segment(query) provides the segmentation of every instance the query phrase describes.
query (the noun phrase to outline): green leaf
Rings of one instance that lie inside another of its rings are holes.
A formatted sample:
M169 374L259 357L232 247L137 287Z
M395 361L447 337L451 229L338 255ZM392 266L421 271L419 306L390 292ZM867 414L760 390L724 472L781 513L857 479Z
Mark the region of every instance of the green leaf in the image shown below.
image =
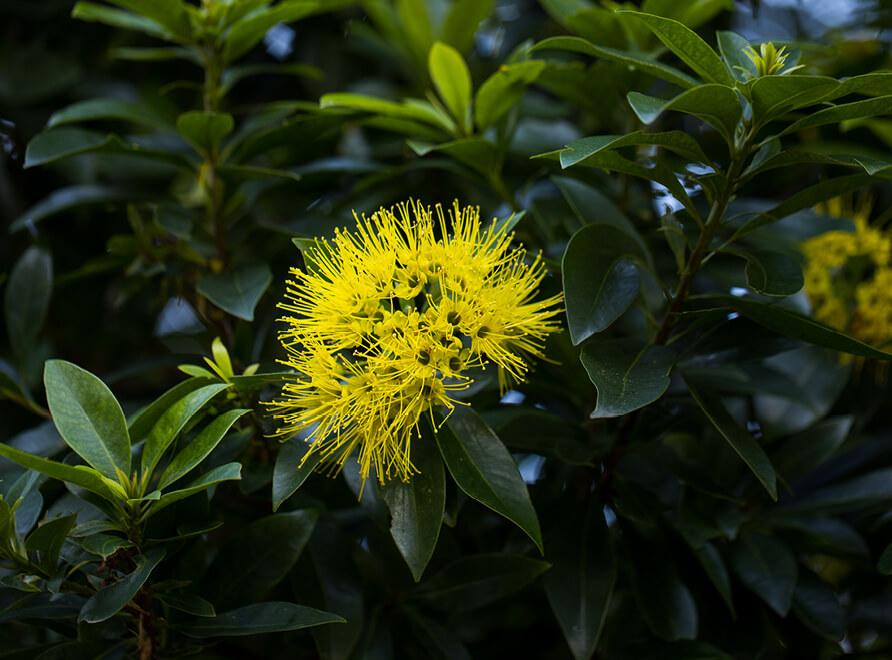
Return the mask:
M159 416L147 436L142 456L142 466L143 472L152 473L164 453L187 423L212 399L219 393L230 386L224 383L216 383L204 386L187 394L173 404Z
M142 517L146 519L157 513L162 509L176 502L208 489L221 482L241 479L241 463L231 462L211 470L189 484L185 488L165 493L155 502Z
M607 59L635 68L648 74L686 89L694 88L700 84L697 80L679 70L643 55L598 45L578 37L563 36L546 39L531 48L530 52L549 49L565 50Z
M778 472L786 481L791 482L804 476L833 456L846 440L853 426L854 418L848 414L824 419L812 426L783 440L779 448L773 451L773 462Z
M775 509L776 515L789 516L793 514L818 515L837 515L881 507L887 507L892 500L892 468L883 468L854 478L819 489L784 503Z
M0 443L0 455L25 467L56 479L78 486L101 496L110 501L120 499L111 492L108 486L103 482L99 472L92 468L85 466L72 466L36 456L6 444Z
M796 121L782 132L781 136L803 129L833 123L838 123L846 120L892 114L892 95L873 98L835 106L814 112Z
M173 405L187 395L204 386L214 383L210 378L192 377L172 387L157 399L134 415L129 422L128 427L131 439L134 444L146 438L162 415Z
M200 66L201 62L195 50L187 48L178 47L139 48L129 47L119 47L109 49L108 53L109 57L113 59L134 61L151 62L162 61L174 59L182 59Z
M268 591L285 577L297 561L311 535L319 515L313 510L298 510L293 512L275 514L261 519L246 526L220 550L203 581L206 586L210 600L218 607L228 607L236 603L261 599Z
M407 564L416 582L420 580L436 546L445 511L446 489L443 462L437 450L429 428L425 423L425 430L420 438L413 439L411 446L411 461L420 474L414 474L406 484L394 478L378 486L379 492L387 504L391 514L390 531L396 545Z
M76 521L77 514L71 514L41 523L27 538L25 542L25 549L29 551L38 551L42 553L40 565L50 574L54 574L61 549Z
M280 23L290 23L319 12L335 10L350 3L343 0L326 0L322 3L318 0L285 0L270 8L266 8L250 13L232 26L227 36L223 50L223 63L229 63L245 54L261 41L270 28Z
M241 417L251 411L247 409L234 409L225 412L210 423L171 460L161 477L158 487L162 490L190 472L194 468L216 447L233 424Z
M88 463L108 478L118 482L119 471L126 478L130 476L131 454L130 440L124 415L115 397L104 383L94 375L69 362L61 360L48 360L45 366L44 377L48 404L56 427L69 446Z
M461 406L456 408L450 415L447 423L441 426L436 434L436 440L450 473L458 485L466 494L515 523L531 538L541 552L543 547L539 523L525 484L514 459L496 435L470 407Z
M446 18L442 28L440 39L462 53L467 52L473 44L475 34L481 22L489 16L492 10L493 0L455 0Z
M890 543L883 552L878 560L877 567L878 572L883 575L892 575L892 543Z
M272 273L268 264L256 264L243 267L231 273L215 274L205 274L198 283L197 291L223 310L234 316L249 321L253 321L255 308L261 297L272 282Z
M138 124L152 127L165 126L170 126L170 122L150 110L143 104L132 103L113 98L97 98L74 103L52 114L47 122L48 128L65 124L93 121L99 119L123 120Z
M767 250L752 248L742 248L724 249L724 252L738 256L746 260L746 276L748 286L757 293L770 296L788 296L798 292L805 285L801 266L791 258L783 253Z
M518 555L502 554L483 554L459 558L415 588L412 595L427 602L432 607L450 612L470 610L487 604L517 591L533 581L550 567L548 563Z
M129 603L148 579L154 569L165 555L165 549L155 548L135 558L136 568L132 573L97 592L86 601L80 611L78 621L83 621L89 623L97 623L108 619L117 613Z
M194 594L186 593L157 593L153 596L169 607L174 609L201 617L216 617L216 612L214 606L206 600Z
M451 631L433 619L421 614L414 608L404 605L401 609L405 613L418 640L422 645L429 657L435 660L471 660L471 656L467 649Z
M234 130L234 120L231 114L225 113L214 113L198 111L191 111L178 116L176 124L177 131L200 152L206 155L216 153L221 140Z
M786 616L791 607L798 573L796 558L786 545L769 536L743 529L731 550L730 559L731 567L743 584L761 598L781 617Z
M568 144L560 156L562 169L582 163L588 158L605 150L611 150L629 146L648 145L657 145L674 152L690 160L701 163L710 164L710 160L705 154L699 144L689 135L680 131L674 131L659 133L646 133L642 131L636 131L623 136L602 135L582 138Z
M61 126L38 134L27 145L24 168L47 164L72 156L95 152L143 157L181 168L189 169L193 166L186 157L176 152L152 148L143 146L133 138L129 138L132 142L126 143L117 135L71 126Z
M727 569L720 553L712 543L705 542L693 551L710 580L728 607L732 617L736 617L735 609L733 604L730 579Z
M711 125L719 131L728 144L733 144L736 129L742 115L742 107L736 91L728 87L713 84L700 86L686 91L668 100L649 96L635 92L629 92L627 98L632 109L642 122L646 124L652 123L664 112L672 110L696 116Z
M686 377L685 381L692 396L714 426L749 467L768 492L772 499L777 500L776 475L774 469L767 455L761 446L746 429L740 426L727 409L720 396L714 391L708 388L701 389L696 381Z
M89 22L99 22L114 27L141 32L160 39L171 39L175 37L159 23L143 16L90 2L77 2L72 11L72 17L78 19Z
M111 3L130 10L139 15L152 20L163 26L172 33L187 39L191 36L191 25L182 0L106 0Z
M287 381L293 381L296 375L292 372L272 372L267 373L248 375L240 375L232 376L229 380L230 384L240 393L244 395L250 395L262 386L270 384L280 385Z
M334 93L323 95L320 99L320 108L345 108L393 118L418 122L435 126L444 130L452 135L455 127L452 123L444 123L442 118L430 104L424 105L417 104L411 105L405 102L399 103L370 96L345 93Z
M471 133L471 128L469 124L470 115L471 83L470 73L462 56L459 52L447 44L437 41L431 48L428 61L429 72L437 91L458 124L463 127L465 134Z
M609 606L617 574L617 567L603 513L603 505L599 497L590 497L583 516L577 516L575 511L562 512L557 518L551 531L546 534L548 558L553 567L545 574L544 580L546 596L573 655L578 660L587 660L594 653Z
M839 84L835 79L827 77L802 75L773 75L760 77L748 83L752 104L754 128L757 129L772 120L792 110L816 104L832 93Z
M277 511L280 506L299 488L322 460L321 452L316 452L304 459L310 448L307 443L297 439L291 439L282 445L277 458L273 474L272 487L273 511Z
M607 337L599 335L592 338L583 345L580 357L581 361L598 392L595 410L589 416L594 419L620 416L643 407L660 398L669 386L669 374L674 364L674 352L667 347L650 345L630 337L624 338Z
M778 334L811 344L863 357L887 361L892 359L892 355L875 349L845 334L805 316L773 305L728 295L716 295L711 297L715 302L730 308L758 324Z
M477 128L481 133L501 119L506 113L520 101L527 87L535 81L546 66L543 61L528 61L503 65L482 84L475 95L474 114Z
M621 10L622 13L627 14L645 23L650 30L677 56L706 81L733 88L734 81L722 61L712 48L693 31L678 21L644 13Z
M808 572L801 572L794 590L792 608L797 617L816 635L833 642L841 642L846 633L847 623L847 614L839 600L835 591L830 585Z
M195 624L176 627L181 633L194 638L206 638L226 636L243 636L264 633L290 631L330 623L342 623L346 621L337 615L292 603L272 601L245 606Z
M485 139L478 137L472 137L439 144L430 144L412 140L406 142L420 157L432 152L444 153L488 179L498 167L498 155L495 146Z
M739 81L744 82L759 76L756 65L745 53L745 49L751 46L749 41L737 33L729 31L717 31L716 36L718 47L730 74Z
M666 641L697 638L698 614L696 604L691 593L672 566L665 561L654 561L655 554L642 555L642 547L634 547L630 549L635 562L635 570L631 578L638 610L653 633ZM651 553L655 552L659 548L652 548Z
M605 329L626 311L638 294L640 282L635 262L646 264L647 258L637 240L610 224L591 224L581 228L571 237L563 257L561 267L568 325L573 344L577 345L592 335Z
M32 227L38 222L48 217L74 209L88 206L131 203L148 199L145 193L129 190L100 185L77 185L59 188L31 207L11 223L9 230L11 234L27 227Z
M12 270L4 292L4 309L8 336L14 354L24 361L30 352L45 320L53 285L53 268L51 255L48 251L37 246L31 246L22 253Z
M117 536L101 533L95 533L86 537L81 544L84 550L92 554L100 556L105 560L120 549L132 547L135 545L127 539Z
M237 83L249 77L261 74L273 74L291 76L305 76L319 80L324 77L323 71L315 66L299 63L288 63L280 64L263 64L247 65L230 67L223 73L218 94L222 99Z

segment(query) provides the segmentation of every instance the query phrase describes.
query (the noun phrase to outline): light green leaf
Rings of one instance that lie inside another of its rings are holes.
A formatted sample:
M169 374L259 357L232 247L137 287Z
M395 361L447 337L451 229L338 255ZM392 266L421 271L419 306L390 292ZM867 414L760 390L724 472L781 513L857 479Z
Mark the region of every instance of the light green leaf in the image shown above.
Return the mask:
M174 39L174 35L157 22L146 17L91 2L77 2L72 11L72 17L78 19L89 22L98 22L115 27L141 32L160 39L169 40Z
M671 51L696 72L706 81L733 88L734 81L722 61L712 48L692 30L677 21L649 14L620 10L625 13L643 22Z
M411 447L411 462L420 473L412 476L408 482L404 483L396 479L392 479L378 486L379 492L387 504L391 514L390 532L398 549L409 567L416 582L420 580L436 546L445 511L446 489L443 462L438 452L430 430L425 423L425 430L420 438L413 439Z
M234 423L245 414L252 411L248 409L233 409L225 412L210 423L171 460L161 477L158 487L162 490L184 476L199 464L219 443Z
M650 345L630 337L619 338L596 335L583 345L580 359L598 392L595 410L589 416L594 419L621 416L656 401L667 390L669 383L669 375L674 363L674 352L667 347Z
M78 102L70 105L52 114L47 123L48 128L65 124L93 121L99 119L123 120L134 123L151 127L170 126L170 122L150 110L143 104L132 103L113 98L97 98Z
M173 404L159 416L147 436L142 456L142 466L143 472L152 473L164 453L187 423L212 399L219 393L230 386L224 383L215 383L200 388L187 394Z
M384 99L364 95L344 93L334 93L323 95L320 99L320 108L346 108L375 114L396 119L408 120L441 128L450 134L454 132L455 126L451 121L444 124L443 119L430 104L426 106L417 104L398 103Z
M106 0L111 3L130 10L139 15L154 21L163 26L172 33L182 38L187 39L191 37L191 25L184 4L181 0Z
M482 84L476 93L474 107L475 121L478 129L481 133L501 119L509 110L519 102L528 86L536 80L545 67L545 62L539 61L528 61L503 65Z
M86 466L72 466L36 456L8 445L0 443L0 455L25 467L51 477L80 487L97 494L110 501L115 501L119 499L102 480L99 471Z
M48 403L55 425L68 445L88 463L108 478L118 482L120 473L126 478L130 476L131 453L130 440L125 419L119 404L109 389L99 378L69 362L61 360L51 360L46 363L44 375Z
M78 621L83 621L89 623L97 623L108 619L117 613L129 603L148 579L153 570L165 556L165 549L155 548L135 558L136 568L132 573L97 592L86 601L80 611Z
M13 352L23 362L30 352L45 320L53 285L53 268L51 255L48 251L35 245L25 250L13 267L4 291L4 308L7 332Z
M264 293L272 282L272 272L267 264L255 264L243 267L231 273L215 274L205 274L198 283L197 291L223 310L239 318L249 321L253 321L255 307Z
M696 79L672 67L637 53L628 52L594 44L584 39L577 37L562 36L546 39L531 48L531 52L550 49L565 50L607 59L636 68L648 74L686 89L694 88L700 84Z
M469 124L470 118L471 83L470 73L462 56L459 52L447 44L437 41L431 48L428 62L429 72L437 91L458 124L463 127L464 133L469 135L472 131Z
M685 381L692 396L710 421L752 471L768 492L772 499L777 500L776 474L770 460L761 446L746 429L739 425L725 406L720 396L710 388L702 388L692 379L686 377Z
M331 623L344 623L344 619L334 614L291 603L270 601L246 606L187 626L178 626L178 630L187 636L199 639L228 636L241 636L294 630Z
M629 92L627 98L633 110L643 123L649 124L656 120L663 112L672 110L696 116L716 128L722 135L728 144L733 144L736 129L741 117L742 107L737 93L734 89L720 85L704 85L683 92L669 100L647 96L636 92Z
M571 237L562 260L562 276L569 331L574 345L578 345L592 335L605 329L627 309L638 294L640 283L635 261L646 264L647 260L638 242L614 226L605 224L591 224L581 228Z
M514 459L496 435L471 407L459 406L451 413L447 423L440 427L435 437L449 471L458 485L466 494L515 523L531 538L541 552L543 547L539 523L525 484Z

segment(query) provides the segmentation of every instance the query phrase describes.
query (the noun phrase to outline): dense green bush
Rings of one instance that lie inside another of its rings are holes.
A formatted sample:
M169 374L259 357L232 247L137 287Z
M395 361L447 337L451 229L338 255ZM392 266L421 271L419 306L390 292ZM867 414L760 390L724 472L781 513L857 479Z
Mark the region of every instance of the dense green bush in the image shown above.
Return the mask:
M644 659L892 657L892 453L886 345L892 330L892 243L883 225L888 221L892 99L883 5L863 2L861 16L836 29L769 3L722 0L645 0L640 4L587 0L106 0L6 0L0 15L0 209L4 328L0 348L0 658L415 658L516 657ZM771 43L765 30L800 24L805 31ZM439 222L435 207L456 201L462 220Z

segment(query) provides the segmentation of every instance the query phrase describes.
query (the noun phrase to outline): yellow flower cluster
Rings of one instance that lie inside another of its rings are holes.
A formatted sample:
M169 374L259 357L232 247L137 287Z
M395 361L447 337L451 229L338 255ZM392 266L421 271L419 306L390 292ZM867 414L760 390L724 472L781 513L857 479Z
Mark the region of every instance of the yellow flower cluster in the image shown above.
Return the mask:
M811 302L815 318L836 328L847 331L858 339L880 348L892 340L892 242L889 235L868 223L871 203L866 201L855 208L836 198L822 208L830 215L853 218L856 232L832 231L815 237L803 243L801 248L807 262L804 274L806 292Z
M556 330L559 296L537 301L533 299L546 272L539 257L529 261L523 248L510 248L512 236L495 222L482 229L478 209L453 207L447 218L439 204L434 210L412 201L397 206L397 213L383 209L358 221L354 232L338 231L332 242L323 241L308 253L308 272L293 268L282 308L294 314L280 320L287 324L278 337L289 354L284 363L298 371L298 379L284 385L281 398L271 404L280 425L275 435L287 437L302 433L310 446L307 456L316 453L337 472L357 446L361 479L367 478L373 466L380 482L396 477L406 482L415 470L410 459L410 441L422 415L442 406L452 412L455 393L468 388L472 380L467 370L496 365L501 389L523 379L528 369L524 356L541 356L545 337Z

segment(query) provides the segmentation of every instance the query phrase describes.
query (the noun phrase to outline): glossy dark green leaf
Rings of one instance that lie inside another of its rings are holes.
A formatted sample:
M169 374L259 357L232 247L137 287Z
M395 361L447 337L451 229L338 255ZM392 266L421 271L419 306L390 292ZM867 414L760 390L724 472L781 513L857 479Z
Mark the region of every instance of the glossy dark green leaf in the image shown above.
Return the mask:
M665 392L669 384L669 375L674 363L674 352L667 347L650 345L633 338L618 338L599 335L588 340L583 346L580 357L581 361L598 392L595 410L590 415L592 419L621 416L655 401Z
M198 218L195 214L179 206L164 204L156 207L153 220L157 226L169 232L175 236L187 240L191 238L194 224Z
M796 558L787 546L774 538L760 533L743 530L731 549L730 564L732 569L744 585L761 598L773 610L780 616L786 616L791 607L798 574Z
M716 38L719 50L730 73L736 80L744 82L758 76L758 71L755 64L745 53L745 49L751 47L749 41L737 33L729 31L716 31Z
M722 61L712 48L692 30L681 23L677 21L659 16L637 12L623 12L642 22L679 58L706 81L730 87L734 85L734 81Z
M502 554L484 554L463 557L453 562L417 586L412 597L423 600L433 608L448 611L458 611L474 609L504 597L521 589L551 567L548 563L518 555Z
M648 74L686 89L693 88L700 84L697 80L679 70L638 53L629 52L595 44L578 37L560 36L546 39L532 47L531 52L550 49L557 50L564 50L607 59L638 69Z
M29 551L38 551L42 554L40 563L43 568L52 575L55 571L60 551L76 521L77 514L65 515L42 523L28 536L25 542L25 549Z
M647 264L647 259L638 242L617 228L607 224L592 224L583 227L575 233L568 244L562 260L562 278L569 330L573 343L577 345L592 335L605 329L627 309L638 294L640 282L637 269L633 261Z
M729 295L712 296L713 300L730 308L758 324L778 334L811 344L863 357L887 361L892 359L892 355L873 348L843 333L810 318L774 305Z
M179 47L140 48L124 47L118 47L116 48L111 48L108 53L109 57L113 59L148 62L154 62L175 59L182 59L200 66L200 59L195 50L187 48Z
M256 264L243 267L231 273L215 274L205 274L199 282L197 288L198 292L220 308L236 317L249 321L253 320L256 306L263 294L272 282L272 272L267 264Z
M119 470L126 477L130 477L131 447L126 422L120 406L108 387L97 377L73 364L62 360L50 360L45 364L44 378L48 403L55 425L68 445L88 463L108 478L117 481Z
M892 96L881 96L826 108L810 114L796 121L783 131L780 135L785 135L799 130L832 123L837 123L847 120L892 114Z
M847 614L832 586L824 582L809 572L801 572L793 594L792 610L801 621L813 632L819 636L833 642L840 642L846 634L847 622Z
M863 559L870 557L870 550L863 536L853 527L842 519L826 517L819 515L815 516L794 514L786 515L781 511L780 515L769 514L770 524L775 529L791 530L799 535L797 550L801 552L815 552L845 557Z
M816 491L802 495L778 507L777 512L784 515L799 513L809 515L835 515L853 512L867 508L875 508L888 505L892 500L892 468L882 468L863 475L827 486Z
M558 517L552 529L546 534L547 558L553 566L544 576L546 596L573 655L578 660L590 659L596 647L609 606L617 573L617 569L600 498L591 497L583 517L574 516L570 511Z
M710 580L728 607L732 617L737 618L733 602L730 578L727 568L723 559L717 548L711 542L706 542L693 551Z
M689 391L700 407L715 427L752 471L768 492L772 499L777 499L776 475L770 460L761 446L754 437L733 418L719 395L709 388L702 388L694 379L685 378Z
M76 155L90 153L116 154L143 157L185 169L192 167L190 161L180 153L144 146L133 138L127 143L118 135L71 126L62 126L39 133L30 141L26 150L25 163L26 168L47 164Z
M221 79L221 84L218 92L221 97L225 95L239 82L250 77L262 74L274 74L288 76L303 76L318 79L324 78L324 73L318 68L307 64L291 62L287 63L243 65L230 67L225 71Z
M442 42L436 41L429 51L428 63L429 73L437 91L458 124L464 128L465 133L470 133L469 119L471 92L471 82L470 73L462 56L456 49Z
M885 575L892 575L892 543L890 543L881 554L877 564L877 569L880 574Z
M563 168L582 163L588 158L601 151L616 149L629 146L648 145L655 145L674 152L693 161L706 164L711 162L696 141L689 135L680 131L674 131L659 133L646 133L642 131L636 131L623 136L604 135L582 138L568 144L565 151L561 153L561 163Z
M84 550L92 554L100 556L105 559L119 550L123 548L133 547L134 544L125 538L102 533L95 533L86 537L81 544Z
M778 472L789 482L801 478L833 456L847 438L853 426L854 418L848 414L827 418L810 427L783 440L779 447L773 453L773 462Z
M521 98L529 85L534 82L545 67L545 63L541 61L528 61L507 64L502 66L481 85L475 96L474 110L475 120L478 131L483 132L502 118Z
M152 472L155 468L163 455L190 420L212 399L222 391L228 388L228 384L222 383L213 383L190 392L174 403L158 417L147 436L142 456L142 467L144 472Z
M85 602L79 613L78 621L84 621L88 623L98 623L111 617L124 608L133 598L148 579L152 572L165 555L165 551L159 548L155 548L135 558L136 566L133 572L98 591Z
M200 639L213 637L253 635L263 633L290 631L330 623L341 623L345 620L334 614L291 603L271 601L245 606L187 626L177 626L178 630L187 636Z
M151 127L166 126L171 125L164 118L148 109L145 105L120 100L113 98L97 98L77 102L53 113L47 122L48 127L74 123L93 121L101 119L122 120Z
M654 634L664 640L671 641L696 638L699 620L696 603L690 591L674 570L664 562L653 561L652 557L646 558L636 555L639 560L645 560L644 566L637 562L632 584L641 615Z
M220 550L203 581L208 598L219 608L226 608L238 603L261 599L269 590L286 576L301 554L312 532L319 515L313 510L298 510L265 517L246 526Z
M792 258L782 253L769 250L749 248L734 248L725 250L728 254L733 254L746 260L746 273L747 283L752 290L763 295L776 296L788 296L798 292L805 285L801 266Z
M231 462L213 469L191 482L182 489L166 492L155 502L151 506L143 518L150 517L162 509L176 502L208 489L213 486L224 481L237 480L241 479L241 463Z
M478 137L472 137L439 144L431 144L413 140L408 140L408 145L420 156L436 152L445 154L487 178L497 169L497 152L495 146L485 139Z
M514 459L496 435L470 406L457 406L449 417L448 422L440 427L436 435L437 444L449 470L456 483L466 494L515 523L531 538L541 552L543 547L539 523L525 484Z
M234 120L231 114L225 113L213 113L198 111L191 111L181 115L177 118L176 125L178 132L188 141L202 153L207 154L215 153L222 139L232 132L234 127Z
M273 511L277 511L281 504L291 496L299 488L318 465L322 459L318 451L303 460L309 450L309 445L301 440L291 439L282 445L276 460L272 483L272 497Z
M53 268L51 255L48 251L37 246L31 246L22 253L12 270L4 292L4 311L9 341L15 355L23 359L29 354L45 320L53 285Z
M172 33L184 38L191 36L191 27L184 2L180 0L107 0L112 4L117 5L156 22L164 27Z
M234 409L225 412L210 423L176 455L171 460L161 477L158 486L162 490L188 473L213 451L233 424L241 417L251 411L247 409Z
M98 205L117 204L147 200L146 194L142 192L107 186L87 184L64 187L55 190L15 219L10 226L10 232L13 233L34 225L44 219L70 210Z
M131 417L128 424L129 433L134 444L146 438L160 418L176 403L186 396L202 387L213 384L212 380L208 378L189 378L171 388L150 404Z
M197 616L204 617L216 617L216 612L214 606L206 600L194 594L186 593L158 593L153 596L164 604L176 610Z
M72 11L72 17L78 19L89 22L97 22L116 27L141 32L157 38L165 39L172 38L172 34L156 21L140 15L91 2L77 2Z
M629 92L627 97L630 105L635 113L644 124L651 124L664 112L672 110L696 116L716 128L729 144L733 143L737 125L741 118L742 108L736 90L722 85L712 84L697 87L686 91L668 100L649 96L636 92Z
M6 444L0 443L0 455L21 465L45 475L80 487L110 500L119 499L102 480L101 473L94 469L86 466L72 466L36 456Z
M420 580L436 546L445 510L446 492L445 475L442 461L431 432L428 428L420 438L413 439L411 447L411 462L420 473L412 475L409 481L405 483L393 478L377 487L391 513L390 531L396 545L407 564L416 582Z
M750 95L752 99L753 120L757 128L789 111L818 103L837 88L839 84L835 79L821 76L795 75L773 75L758 78L750 82Z

